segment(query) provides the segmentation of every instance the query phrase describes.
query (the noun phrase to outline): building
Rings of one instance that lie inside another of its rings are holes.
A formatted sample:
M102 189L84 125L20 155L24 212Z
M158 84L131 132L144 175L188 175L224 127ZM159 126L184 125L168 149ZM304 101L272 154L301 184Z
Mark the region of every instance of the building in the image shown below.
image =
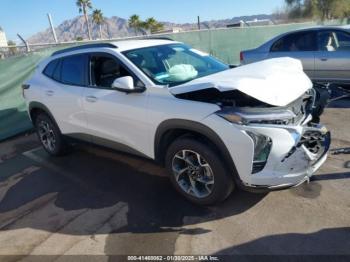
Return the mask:
M5 30L2 30L1 26L0 29L0 47L7 47L7 40L6 35L4 31Z
M249 21L242 21L242 20L236 23L231 24L227 25L228 28L233 27L243 27L260 26L264 26L271 25L275 24L269 19L264 19L260 20L256 19L255 20Z
M183 31L181 27L171 27L173 28L169 28L159 31L155 32L155 34L161 34L165 33L163 34L170 33L179 33Z

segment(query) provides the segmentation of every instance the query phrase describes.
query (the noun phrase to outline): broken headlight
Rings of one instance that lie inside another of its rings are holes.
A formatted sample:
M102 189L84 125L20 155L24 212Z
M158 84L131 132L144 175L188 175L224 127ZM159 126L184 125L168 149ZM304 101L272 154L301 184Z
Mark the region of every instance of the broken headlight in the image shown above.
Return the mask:
M252 173L254 174L259 172L262 171L265 166L267 162L268 157L270 153L272 145L272 141L271 138L267 137L267 136L249 131L245 132L250 136L253 141L254 145L254 152L253 169Z
M232 123L243 125L254 124L266 124L283 125L287 125L293 122L293 121L296 116L292 111L288 110L270 110L268 111L260 109L252 110L245 111L240 109L224 109L216 113L216 114Z

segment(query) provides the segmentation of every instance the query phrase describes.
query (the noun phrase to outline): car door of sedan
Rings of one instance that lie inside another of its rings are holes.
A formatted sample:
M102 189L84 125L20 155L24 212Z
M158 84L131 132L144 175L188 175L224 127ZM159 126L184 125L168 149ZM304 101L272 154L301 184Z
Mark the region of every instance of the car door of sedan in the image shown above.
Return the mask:
M89 62L90 60L90 84L88 88L85 88L83 96L83 103L86 116L88 129L94 143L125 151L129 151L133 153L139 153L146 154L149 147L149 143L148 134L149 130L148 125L148 109L147 111L148 96L147 91L138 93L125 93L112 88L112 84L115 79L126 76L132 76L134 80L135 88L143 87L143 83L133 74L113 55L105 53L90 54Z
M303 31L301 32L293 33L285 36L277 40L276 42L272 44L268 57L270 58L283 57L289 57L297 59L301 61L303 66L304 71L311 79L314 77L315 63L315 53L317 49L316 38L316 33L313 31Z
M344 31L338 30L323 30L318 32L318 51L316 52L315 67L315 80L322 82L350 83L350 34Z

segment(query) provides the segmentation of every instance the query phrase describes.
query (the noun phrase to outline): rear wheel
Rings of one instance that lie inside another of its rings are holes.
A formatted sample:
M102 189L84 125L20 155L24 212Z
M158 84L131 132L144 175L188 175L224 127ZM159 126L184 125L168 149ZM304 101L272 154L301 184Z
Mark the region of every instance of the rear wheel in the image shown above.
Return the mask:
M67 146L61 133L57 126L48 115L44 113L40 113L35 119L35 126L38 137L45 150L51 155L55 156L64 155L67 151Z
M234 188L233 178L227 171L225 165L219 157L217 151L205 144L190 138L181 138L177 140L170 146L166 155L166 166L171 176L171 180L176 189L184 196L193 203L201 205L211 205L222 201L227 198Z

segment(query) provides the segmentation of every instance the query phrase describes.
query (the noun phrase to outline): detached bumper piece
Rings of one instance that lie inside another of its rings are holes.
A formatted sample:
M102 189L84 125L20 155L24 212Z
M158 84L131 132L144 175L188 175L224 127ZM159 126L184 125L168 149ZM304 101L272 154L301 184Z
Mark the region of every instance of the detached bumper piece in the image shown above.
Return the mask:
M305 131L297 147L302 147L306 149L306 154L312 165L316 164L329 150L331 141L331 134L325 127L321 126L319 126Z
M317 126L305 128L305 130L298 144L289 151L282 161L283 162L293 155L300 148L304 149L305 154L311 165L314 165L320 159L329 151L331 140L331 134L324 126L318 125Z

